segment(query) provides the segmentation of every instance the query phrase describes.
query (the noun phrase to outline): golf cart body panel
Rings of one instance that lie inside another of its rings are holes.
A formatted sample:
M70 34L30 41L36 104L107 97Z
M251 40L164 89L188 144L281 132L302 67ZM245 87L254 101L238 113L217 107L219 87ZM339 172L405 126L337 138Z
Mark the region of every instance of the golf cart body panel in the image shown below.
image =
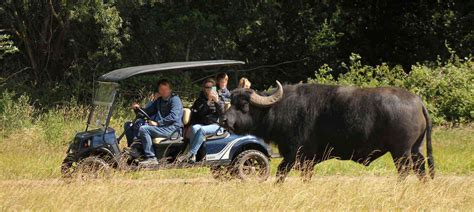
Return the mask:
M107 155L111 159L115 159L120 156L120 149L118 145L114 129L108 128L107 130L99 129L83 132L77 133L74 139L69 148L68 153L76 155L77 158L82 158L94 155Z
M113 82L117 82L126 79L135 75L164 71L175 70L193 69L206 68L215 68L227 66L233 66L246 64L242 61L228 60L211 60L209 61L201 61L179 62L174 62L158 64L147 65L130 67L119 69L112 71L101 76L98 80L100 81Z
M228 138L222 139L213 140L204 142L203 146L206 151L206 161L225 159L232 159L236 151L241 148L247 144L253 144L260 145L263 147L267 145L262 141L256 137L251 135L242 136L234 134L231 134ZM264 147L264 153L268 155L268 150Z
M254 149L259 150L267 156L270 156L270 152L268 146L260 139L254 136L250 135L242 136L234 134L230 134L228 138L206 141L201 148L203 148L206 154L204 160L207 165L227 165L231 164L232 160L241 152L248 149Z

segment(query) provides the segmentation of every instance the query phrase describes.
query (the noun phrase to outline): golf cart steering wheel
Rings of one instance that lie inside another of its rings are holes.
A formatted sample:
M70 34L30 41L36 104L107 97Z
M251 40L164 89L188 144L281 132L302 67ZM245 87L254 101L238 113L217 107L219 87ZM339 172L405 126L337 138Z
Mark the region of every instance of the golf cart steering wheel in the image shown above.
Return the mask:
M152 118L143 110L144 109L139 107L135 109L134 110L136 114L136 119L141 118L145 118L149 120L152 120Z

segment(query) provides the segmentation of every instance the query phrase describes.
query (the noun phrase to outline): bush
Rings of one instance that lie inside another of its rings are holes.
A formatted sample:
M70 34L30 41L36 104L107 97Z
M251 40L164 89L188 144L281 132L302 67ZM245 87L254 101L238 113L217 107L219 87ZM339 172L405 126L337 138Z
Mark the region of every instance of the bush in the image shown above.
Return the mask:
M81 129L81 127L85 127L85 122L88 112L83 106L77 105L74 99L71 100L69 105L55 107L45 111L41 111L32 106L32 102L30 101L30 97L24 94L18 95L13 92L5 91L0 94L0 137L3 138L15 133L34 130L38 130L40 131L44 141L49 144L65 144L69 142L74 132Z
M405 81L404 87L413 92L421 96L427 103L431 113L434 113L437 118L441 120L457 123L472 122L474 118L474 61L461 62L457 61L456 62L433 68L422 65L418 65L414 66L408 77Z
M361 56L353 53L350 58L350 65L342 64L344 69L342 74L334 75L332 70L328 65L324 65L315 73L315 77L308 79L308 83L333 84L366 87L391 86L404 88L420 96L423 100L435 124L460 123L472 122L474 118L474 62L470 59L461 60L455 56L445 64L438 63L437 65L431 66L419 64L413 66L410 73L406 74L400 66L390 67L386 64L382 64L374 67L361 64Z
M27 95L23 95L18 96L14 92L10 92L7 90L0 94L0 131L2 135L5 135L5 131L24 128L32 126L32 117L34 110L32 106L30 106L30 100Z
M64 106L59 106L55 108L49 110L38 115L37 120L38 121L37 126L41 127L43 133L43 137L48 144L61 145L68 144L73 137L73 134L78 131L82 131L85 127L86 119L88 113L87 109L81 106L74 104L74 100L72 105Z

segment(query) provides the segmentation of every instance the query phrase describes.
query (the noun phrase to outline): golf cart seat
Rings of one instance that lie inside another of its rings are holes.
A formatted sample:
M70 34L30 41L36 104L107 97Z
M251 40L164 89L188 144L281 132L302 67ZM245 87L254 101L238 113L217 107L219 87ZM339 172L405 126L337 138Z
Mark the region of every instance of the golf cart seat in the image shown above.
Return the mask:
M153 138L153 144L168 143L181 143L183 139L183 138L180 131L183 129L179 129L174 132L168 137L161 137ZM184 108L183 111L183 115L182 119L183 125L187 125L189 123L191 114L191 110L188 108Z

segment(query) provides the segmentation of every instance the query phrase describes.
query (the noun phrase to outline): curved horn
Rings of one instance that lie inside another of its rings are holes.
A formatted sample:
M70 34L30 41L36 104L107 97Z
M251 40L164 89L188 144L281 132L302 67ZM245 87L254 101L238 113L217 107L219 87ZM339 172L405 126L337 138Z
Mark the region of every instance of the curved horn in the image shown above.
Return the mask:
M250 102L255 105L257 106L264 107L270 106L275 103L281 100L283 96L283 88L280 82L278 81L276 81L277 85L277 87L276 91L272 94L268 96L262 96L258 94L255 92L252 93L250 97Z

